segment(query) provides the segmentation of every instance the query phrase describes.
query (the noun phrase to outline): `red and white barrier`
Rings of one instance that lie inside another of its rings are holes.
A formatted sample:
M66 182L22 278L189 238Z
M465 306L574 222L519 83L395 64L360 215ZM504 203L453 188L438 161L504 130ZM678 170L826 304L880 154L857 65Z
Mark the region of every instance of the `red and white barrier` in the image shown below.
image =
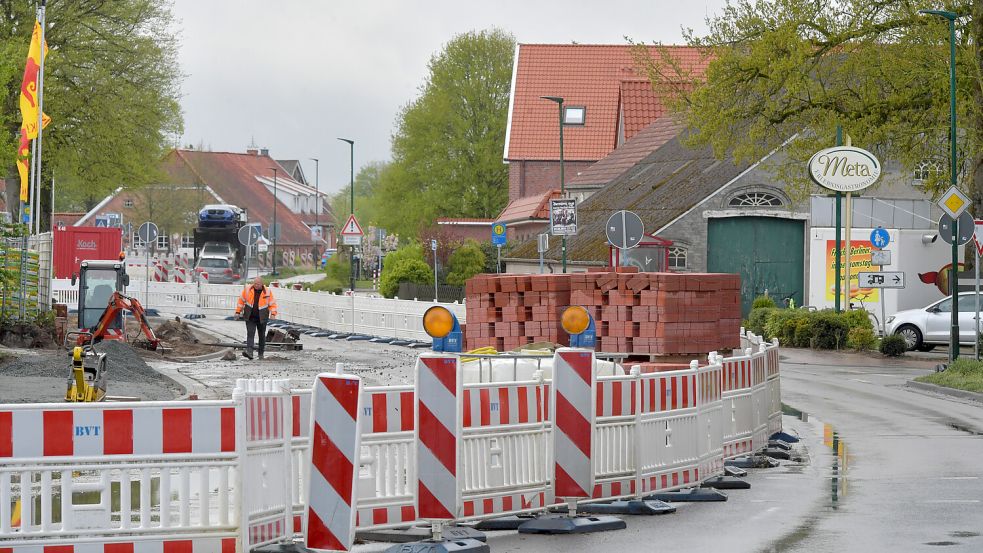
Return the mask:
M697 371L698 434L697 439L699 457L697 477L700 481L723 475L724 471L722 385L722 366L712 354L708 366L698 368L696 362L692 362L692 369Z
M774 339L771 343L765 343L766 375L766 386L768 401L768 424L767 435L770 436L782 431L782 415L781 392L779 373L779 359L778 340Z
M744 355L719 359L722 366L723 432L723 445L725 458L733 458L753 452L752 437L754 426L752 391L752 357L749 349Z
M596 374L594 352L568 348L562 348L556 351L553 370L553 404L555 408L554 418L553 447L554 492L557 498L577 499L591 497L594 486L594 428L595 421L594 394Z
M356 489L360 460L360 435L358 421L361 405L361 380L355 376L330 375L325 373L316 377L312 403L312 437L309 491L309 501L305 519L305 542L307 547L317 550L349 551L354 543L356 520Z
M463 422L462 411L463 393L459 357L450 355L422 354L418 360L416 370L416 419L417 425L416 436L417 476L416 507L418 519L430 521L448 521L456 519L462 515L461 498L461 487L458 479L461 472L459 450Z

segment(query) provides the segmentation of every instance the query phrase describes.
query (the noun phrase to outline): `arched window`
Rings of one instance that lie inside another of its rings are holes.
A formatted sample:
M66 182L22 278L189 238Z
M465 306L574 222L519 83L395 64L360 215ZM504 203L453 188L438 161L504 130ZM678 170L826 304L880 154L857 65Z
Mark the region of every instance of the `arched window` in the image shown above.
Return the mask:
M669 269L685 269L687 265L687 249L683 247L674 246L669 248L668 253L668 265Z
M740 194L733 197L729 202L729 206L734 207L780 207L784 203L780 197L771 193L757 191L759 192L749 192Z
M941 172L941 167L940 163L934 160L924 160L916 165L913 173L914 181L919 184L929 179L934 174Z

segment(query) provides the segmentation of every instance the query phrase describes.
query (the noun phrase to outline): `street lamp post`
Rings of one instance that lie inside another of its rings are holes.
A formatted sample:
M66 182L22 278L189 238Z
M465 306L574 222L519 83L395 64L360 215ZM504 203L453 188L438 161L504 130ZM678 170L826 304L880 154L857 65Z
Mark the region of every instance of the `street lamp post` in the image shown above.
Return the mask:
M957 186L957 166L956 133L957 129L956 110L956 72L955 21L959 16L956 12L941 10L919 10L920 14L936 15L947 20L949 25L950 65L950 185ZM958 298L958 221L956 217L952 225L952 242L951 251L952 273L950 277L950 291L952 299L949 358L950 362L958 358L959 353Z
M320 239L322 235L319 223L320 200L319 191L319 160L316 158L309 158L315 162L315 169L316 173L315 180L315 227L317 230L317 235ZM315 241L315 249L317 245Z
M270 168L273 172L274 180L273 219L273 221L270 234L271 234L273 245L272 252L272 275L275 276L278 274L276 270L276 258L277 254L276 247L279 234L279 230L277 226L277 205L278 201L277 172L277 168L272 167Z
M350 214L354 216L354 140L345 138L338 138L338 140L348 143L350 147ZM353 296L354 296L355 279L355 264L354 260L355 256L355 245L352 245L351 255L350 280L350 289Z
M564 159L563 134L564 121L563 106L564 98L553 96L541 96L540 98L554 102L558 105L559 117L559 139L560 161L560 173L561 197L565 197ZM567 258L566 235L561 235L562 270L563 274L567 272Z

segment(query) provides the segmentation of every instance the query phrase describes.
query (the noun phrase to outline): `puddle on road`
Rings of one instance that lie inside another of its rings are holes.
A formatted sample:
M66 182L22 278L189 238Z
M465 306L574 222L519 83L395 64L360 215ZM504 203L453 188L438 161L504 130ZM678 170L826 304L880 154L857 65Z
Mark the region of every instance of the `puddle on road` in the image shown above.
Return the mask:
M978 436L983 436L983 432L973 429L956 422L952 421L947 421L946 424L950 427L956 430L967 433L971 435Z
M847 474L851 458L846 445L830 424L824 424L824 445L831 448L834 455L831 470L830 482L831 498L830 506L831 510L837 510L840 502L848 492L848 481Z

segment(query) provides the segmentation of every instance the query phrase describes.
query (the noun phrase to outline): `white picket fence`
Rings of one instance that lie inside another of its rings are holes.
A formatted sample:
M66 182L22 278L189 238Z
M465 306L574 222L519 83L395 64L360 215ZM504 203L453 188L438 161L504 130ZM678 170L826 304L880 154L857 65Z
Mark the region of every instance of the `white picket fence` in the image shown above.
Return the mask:
M313 292L280 288L272 288L279 307L278 318L284 321L332 330L401 339L426 341L430 339L422 327L422 317L425 311L436 303L422 301L339 295L323 292ZM135 297L146 307L178 315L193 313L209 316L228 316L233 314L243 286L234 285L161 282L133 282L127 289L126 294ZM54 279L52 285L54 298L74 310L78 303L78 285L72 286L70 279ZM461 323L465 323L465 305L458 303L440 303L455 314Z

